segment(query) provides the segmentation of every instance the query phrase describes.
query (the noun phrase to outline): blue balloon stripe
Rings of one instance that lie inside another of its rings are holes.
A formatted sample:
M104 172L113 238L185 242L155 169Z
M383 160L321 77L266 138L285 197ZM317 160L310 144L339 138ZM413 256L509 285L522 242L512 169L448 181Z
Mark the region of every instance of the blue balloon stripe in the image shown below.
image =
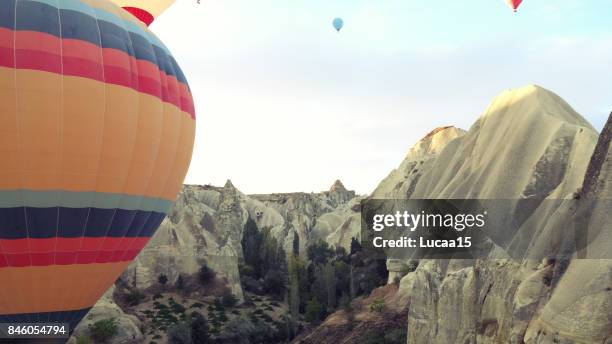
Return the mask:
M67 208L61 207L45 208L18 207L14 208L0 208L0 239L22 239L31 238L40 239L58 237L66 238L89 237L151 237L167 215L164 213L136 210L88 208Z

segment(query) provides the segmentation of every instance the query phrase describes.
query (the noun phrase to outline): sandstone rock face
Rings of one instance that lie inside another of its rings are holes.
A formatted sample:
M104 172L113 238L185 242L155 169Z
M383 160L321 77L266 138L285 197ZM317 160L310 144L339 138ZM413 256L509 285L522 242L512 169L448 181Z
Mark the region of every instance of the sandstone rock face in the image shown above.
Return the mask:
M549 257L563 257L563 249L577 237L586 237L583 249L577 253L589 258L605 258L610 246L609 214L610 202L589 202L589 197L609 198L609 140L595 148L598 139L597 132L560 97L538 86L529 86L522 89L507 91L496 98L466 134L455 132L452 139L432 154L409 154L401 166L384 180L370 197L379 198L455 198L510 199L507 214L522 220L518 232L503 250L525 252L524 259L508 259L421 261L418 268L401 279L395 307L408 309L408 343L605 343L612 332L612 295L609 290L612 283L610 260L576 259L576 250L568 250L568 256L561 261ZM412 148L417 152L427 151L428 139L438 133L434 133ZM582 212L584 218L579 226L567 226ZM595 149L601 163L588 163ZM577 191L582 188L590 195L577 200ZM394 261L387 266L396 270L402 267L401 262ZM414 155L428 157L417 167ZM593 187L585 185L585 173ZM559 199L559 202L544 202L548 199ZM596 171L586 171L591 164ZM606 138L605 129L599 140Z
M233 294L242 300L243 296L238 268L238 261L242 254L241 242L244 225L249 217L255 221L260 230L266 228L283 244L285 250L288 254L292 252L294 236L299 236L300 254L305 255L306 248L312 240L326 239L328 233L334 233L346 223L351 223L351 217L356 213L351 209L358 199L353 191L347 191L340 181L336 181L329 191L309 194L303 193L260 195L246 195L237 190L229 180L224 187L186 185L179 196L173 211L162 224L151 241L122 276L124 281L140 289L144 289L156 284L159 275L165 274L171 283L177 279L180 274L195 274L204 262L215 271L218 277L225 279ZM354 227L346 226L348 233L358 233L359 222L354 220ZM341 236L337 241L348 240Z
M410 149L405 158L398 168L392 171L377 187L369 197L376 199L401 199L410 198L424 173L431 170L431 166L440 152L452 141L466 134L464 130L450 126L435 129L429 133Z

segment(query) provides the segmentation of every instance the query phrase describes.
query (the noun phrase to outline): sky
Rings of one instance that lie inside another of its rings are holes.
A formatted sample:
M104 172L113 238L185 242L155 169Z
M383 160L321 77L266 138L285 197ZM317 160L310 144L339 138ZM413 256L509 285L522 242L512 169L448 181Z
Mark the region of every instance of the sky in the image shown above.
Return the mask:
M151 28L170 49L188 78L196 105L197 133L194 152L186 183L223 185L228 178L244 193L315 192L327 190L337 178L348 188L366 195L402 161L409 148L432 129L446 124L468 129L496 95L508 89L535 83L560 95L598 130L602 128L612 108L612 25L609 20L612 4L610 0L525 0L518 13L514 13L500 0L203 0L179 0L152 24ZM338 34L331 25L334 17L342 17L346 25Z

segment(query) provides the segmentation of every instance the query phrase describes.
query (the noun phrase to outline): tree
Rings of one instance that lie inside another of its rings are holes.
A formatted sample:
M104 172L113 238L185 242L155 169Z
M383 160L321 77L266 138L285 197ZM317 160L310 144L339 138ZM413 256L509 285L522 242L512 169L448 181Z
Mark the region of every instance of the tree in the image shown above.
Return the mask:
M321 311L322 309L320 304L314 296L308 303L306 307L305 320L311 323L318 321L320 319Z
M354 236L352 239L351 237L350 253L351 255L361 251L362 250L362 246L358 239L357 240Z
M191 326L185 322L182 321L175 324L168 328L167 332L168 342L170 344L192 344L192 339Z
M243 237L241 242L243 250L243 254L245 265L251 266L254 270L255 278L259 278L262 275L260 270L261 264L260 249L263 239L261 234L255 221L249 217L246 222L243 229Z
M208 324L204 316L197 312L193 312L191 316L191 340L192 344L205 344L210 343L210 339L209 330Z
M370 304L369 308L371 312L374 312L381 313L384 311L385 307L385 303L383 299L376 299Z
M333 249L329 245L328 243L322 240L318 240L317 242L311 245L307 249L307 253L308 259L318 265L327 263L327 261L333 257L335 253Z
M300 243L299 236L297 232L298 231L293 230L293 235L292 250L292 254L295 256L299 256L300 247Z
M298 324L300 305L301 304L300 297L300 280L303 273L304 268L304 264L302 260L297 256L292 256L290 259L288 268L289 272L289 305L292 324L292 332L296 334Z
M222 295L221 300L221 304L225 307L231 308L232 307L236 306L236 305L238 302L238 300L235 295L234 295L229 291L228 291Z
M216 273L205 264L203 264L200 269L198 275L201 284L205 286L209 284L209 283L215 279Z
M327 292L327 311L330 313L335 309L336 305L336 294L337 290L336 289L337 285L336 272L334 266L332 262L328 262L325 266L323 271L324 275Z
M176 282L176 288L180 290L184 289L184 280L182 276L183 275L179 275Z
M282 297L286 291L287 285L287 281L286 274L279 270L271 270L266 273L264 280L264 288L266 292L273 295L278 297Z
M118 331L116 322L114 317L107 319L99 320L94 323L89 325L89 330L92 338L97 342L102 343L106 343L116 335Z
M165 286L168 281L168 277L164 274L160 274L158 278L158 282L163 286Z

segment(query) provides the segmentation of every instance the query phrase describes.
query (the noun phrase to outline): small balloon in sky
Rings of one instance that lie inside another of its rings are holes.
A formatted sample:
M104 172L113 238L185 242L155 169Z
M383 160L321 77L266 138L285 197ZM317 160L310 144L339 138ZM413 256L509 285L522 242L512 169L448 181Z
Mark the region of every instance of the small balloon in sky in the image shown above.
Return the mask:
M506 0L506 3L515 11L513 12L517 12L518 8L521 4L524 1L522 0Z
M333 25L335 29L339 32L342 28L344 24L343 20L340 18L335 18L333 21Z

